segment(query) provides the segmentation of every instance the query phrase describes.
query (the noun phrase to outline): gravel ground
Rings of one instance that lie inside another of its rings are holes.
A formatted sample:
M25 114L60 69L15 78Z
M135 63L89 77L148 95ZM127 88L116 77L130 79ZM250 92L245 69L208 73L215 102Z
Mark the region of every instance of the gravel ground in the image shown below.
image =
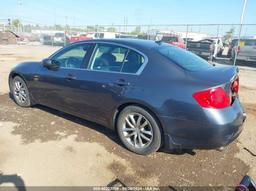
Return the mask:
M18 107L9 97L7 79L10 69L17 63L28 60L40 60L46 57L58 49L54 47L40 46L14 46L0 46L0 157L0 170L4 175L17 174L24 180L26 186L104 186L117 178L127 185L152 185L165 186L169 185L180 186L232 186L238 184L244 175L249 174L256 180L256 142L255 138L256 132L255 126L256 120L256 85L255 81L256 71L241 68L240 73L241 84L240 97L248 116L244 129L240 137L222 151L214 150L197 150L181 153L169 153L161 151L148 156L140 156L127 151L120 143L115 133L102 126L41 106L26 109Z

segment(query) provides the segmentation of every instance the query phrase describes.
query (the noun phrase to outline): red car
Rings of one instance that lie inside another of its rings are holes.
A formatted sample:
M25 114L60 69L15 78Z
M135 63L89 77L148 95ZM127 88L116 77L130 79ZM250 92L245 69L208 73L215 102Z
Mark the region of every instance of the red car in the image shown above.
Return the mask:
M162 43L163 42L170 44L171 44L178 47L183 48L185 49L186 47L184 41L181 37L172 35L164 35L162 39Z
M71 37L70 39L70 43L81 41L85 40L89 40L93 38L87 37L87 35L81 34L83 35L75 36Z

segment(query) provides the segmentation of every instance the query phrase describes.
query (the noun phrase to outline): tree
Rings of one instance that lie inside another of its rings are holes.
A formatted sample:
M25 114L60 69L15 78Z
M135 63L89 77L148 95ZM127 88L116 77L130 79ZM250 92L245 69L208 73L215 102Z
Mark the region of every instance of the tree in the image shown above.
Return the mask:
M136 26L135 29L130 33L136 35L137 35L141 33L141 27L140 26Z
M87 26L86 29L87 32L91 32L95 31L95 27L93 26Z
M56 25L54 26L55 30L64 30L64 28L60 25Z
M109 27L108 29L107 27L107 32L116 32L116 28L114 27Z
M14 19L12 22L12 26L16 28L20 27L22 25L19 19Z
M233 27L228 31L227 31L223 38L225 43L229 44L232 40L235 30L235 28Z
M29 24L23 26L24 32L31 32L33 28L33 26Z

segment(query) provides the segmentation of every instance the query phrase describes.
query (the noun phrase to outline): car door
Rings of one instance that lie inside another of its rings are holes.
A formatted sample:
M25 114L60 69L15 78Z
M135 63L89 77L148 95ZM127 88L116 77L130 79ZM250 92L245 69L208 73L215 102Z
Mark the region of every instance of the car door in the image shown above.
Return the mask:
M100 43L95 46L94 53L91 58L87 70L73 70L71 75L75 76L75 80L71 80L68 85L69 91L65 95L65 101L66 105L69 105L73 112L78 116L86 118L104 125L108 125L112 118L113 112L116 107L130 89L134 88L136 82L138 78L138 72L145 60L141 54L127 48L116 45Z
M63 49L49 58L58 65L58 69L49 69L45 67L42 67L39 73L40 75L36 76L36 88L33 95L36 96L36 100L39 100L40 104L41 104L64 111L69 112L71 111L69 105L66 104L66 95L69 94L70 90L69 86L71 81L76 78L72 75L73 71L84 69L92 50L92 44L77 44Z

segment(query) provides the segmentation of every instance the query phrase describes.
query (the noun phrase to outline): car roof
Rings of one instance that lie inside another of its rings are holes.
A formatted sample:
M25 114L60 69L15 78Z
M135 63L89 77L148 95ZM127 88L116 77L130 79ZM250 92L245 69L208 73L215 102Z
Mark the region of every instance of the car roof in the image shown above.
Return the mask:
M77 44L85 42L98 43L102 42L103 43L117 43L121 45L128 46L132 47L133 48L151 49L155 47L159 46L159 43L152 40L137 39L127 38L120 38L116 39L97 39L81 41L73 43L71 44Z

